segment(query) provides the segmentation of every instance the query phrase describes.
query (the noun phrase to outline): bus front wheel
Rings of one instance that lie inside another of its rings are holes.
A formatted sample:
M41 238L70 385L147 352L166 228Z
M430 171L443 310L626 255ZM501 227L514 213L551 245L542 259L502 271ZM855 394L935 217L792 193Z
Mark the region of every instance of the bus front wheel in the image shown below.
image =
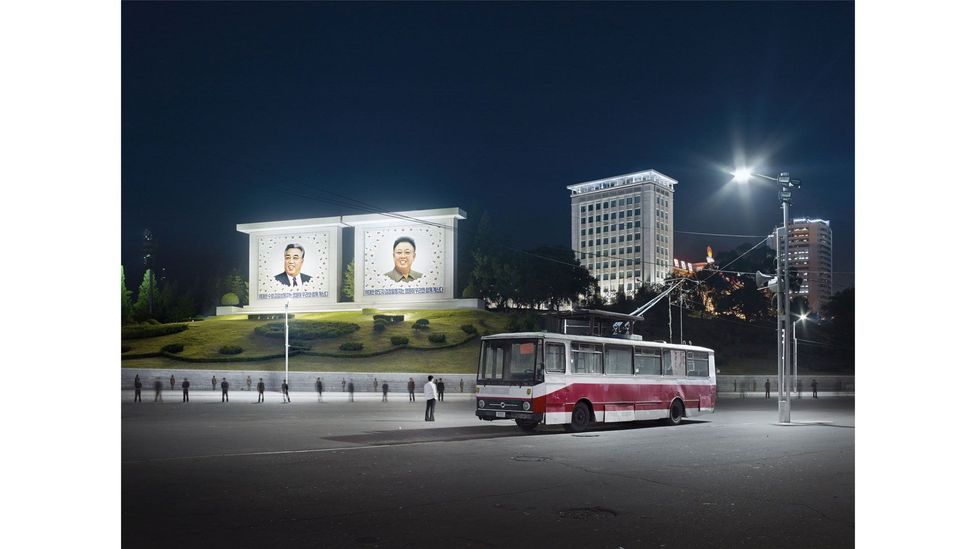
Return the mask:
M539 423L539 421L534 420L516 419L515 421L518 427L523 431L529 432L534 430Z
M676 399L672 403L669 412L668 417L664 420L667 425L680 425L684 411L681 401Z
M590 411L588 406L582 402L578 402L574 408L571 417L571 423L566 426L567 430L574 432L581 432L587 429L590 422Z

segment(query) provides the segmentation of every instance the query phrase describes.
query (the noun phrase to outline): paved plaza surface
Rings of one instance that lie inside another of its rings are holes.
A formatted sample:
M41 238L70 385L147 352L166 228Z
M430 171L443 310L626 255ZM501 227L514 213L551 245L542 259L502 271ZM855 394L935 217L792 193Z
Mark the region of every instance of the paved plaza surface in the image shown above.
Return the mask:
M576 435L552 426L526 435L509 421L481 422L474 415L471 395L451 394L437 405L435 423L425 422L422 395L412 404L400 393L381 403L379 393L357 392L351 404L345 394L292 393L292 403L283 403L279 392L267 392L264 404L256 404L256 391L231 392L229 403L220 403L220 390L191 392L191 402L183 405L180 392L164 391L162 403L154 403L152 391L143 390L143 402L133 404L131 391L122 391L122 538L124 547L249 547L264 543L292 547L853 547L854 543L854 398L805 398L793 404L793 426L779 426L775 399L720 399L717 412L671 427L650 423L610 424Z

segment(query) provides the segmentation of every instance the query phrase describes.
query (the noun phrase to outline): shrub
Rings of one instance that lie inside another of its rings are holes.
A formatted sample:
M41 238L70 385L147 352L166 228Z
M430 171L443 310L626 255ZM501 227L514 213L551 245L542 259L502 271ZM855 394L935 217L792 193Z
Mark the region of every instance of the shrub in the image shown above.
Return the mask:
M299 340L325 339L337 337L351 333L359 329L358 325L354 323L305 320L289 321L289 338ZM284 322L272 322L255 328L255 333L263 336L284 339Z
M537 316L533 314L523 314L510 317L507 323L507 331L512 332L527 332L536 331L540 328Z
M239 354L243 352L243 350L240 346L232 345L223 345L219 350L219 354L232 355Z
M363 344L358 342L345 342L340 345L340 350L347 351L359 351L363 349Z
M373 308L363 308L361 312L365 315L372 315L378 313L377 309Z
M396 346L401 345L407 345L409 342L409 338L402 336L394 336L390 338L392 345Z
M161 349L161 352L172 353L181 353L184 349L184 345L177 343L174 343L163 346Z
M375 321L373 327L373 331L377 333L383 332L386 328L387 322L377 320L379 321Z
M428 340L432 343L445 343L446 339L445 334L435 333L437 334L432 334L428 336Z
M419 319L413 324L412 328L416 330L429 330L430 328L429 324L429 320L425 319Z
M230 292L223 295L220 300L220 304L223 306L236 306L240 304L239 297L234 292Z
M176 324L147 324L123 327L121 335L122 339L137 339L162 336L180 332L188 329L187 324L180 323Z
M404 318L404 315L390 315L378 314L373 316L374 321L378 320L382 320L395 323L398 322L403 322Z
M460 329L466 333L471 334L477 334L477 329L472 325L470 324L460 325Z
M145 323L149 325L160 325L161 323L157 320L153 318L147 319Z
M132 349L131 346L126 345L122 345L121 348L121 353L125 353L130 351Z

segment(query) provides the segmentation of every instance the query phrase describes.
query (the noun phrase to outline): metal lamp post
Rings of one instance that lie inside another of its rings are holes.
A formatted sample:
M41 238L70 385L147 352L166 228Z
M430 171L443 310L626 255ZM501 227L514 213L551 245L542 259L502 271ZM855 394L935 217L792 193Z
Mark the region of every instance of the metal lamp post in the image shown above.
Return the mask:
M285 383L288 384L288 371L289 349L289 336L288 313L288 307L290 303L290 299L287 299L285 305L285 349L284 347L285 355Z
M793 335L793 349L792 353L793 359L793 373L792 375L793 379L792 390L797 392L798 374L798 346L796 332L796 323L807 320L807 315L803 314L795 321L793 321L792 329Z
M765 175L752 173L748 170L738 170L733 174L737 181L746 181L752 176L780 184L781 188L779 195L783 213L783 235L782 250L777 249L777 276L779 283L777 294L778 315L777 332L779 353L778 354L778 402L780 423L790 423L790 386L792 354L790 342L793 338L793 325L790 321L789 256L789 206L792 200L792 189L800 189L800 181L790 177L789 172L781 172L778 177L770 177ZM779 248L779 239L777 234L777 248Z

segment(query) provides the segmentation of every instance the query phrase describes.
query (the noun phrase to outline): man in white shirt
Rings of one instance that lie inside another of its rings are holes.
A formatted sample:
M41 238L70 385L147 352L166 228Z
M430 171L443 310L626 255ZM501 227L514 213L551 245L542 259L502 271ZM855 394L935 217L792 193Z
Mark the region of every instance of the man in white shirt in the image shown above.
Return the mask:
M436 403L437 394L436 393L436 387L433 381L433 376L429 374L428 381L424 387L424 397L426 401L425 421L434 421L434 410Z

